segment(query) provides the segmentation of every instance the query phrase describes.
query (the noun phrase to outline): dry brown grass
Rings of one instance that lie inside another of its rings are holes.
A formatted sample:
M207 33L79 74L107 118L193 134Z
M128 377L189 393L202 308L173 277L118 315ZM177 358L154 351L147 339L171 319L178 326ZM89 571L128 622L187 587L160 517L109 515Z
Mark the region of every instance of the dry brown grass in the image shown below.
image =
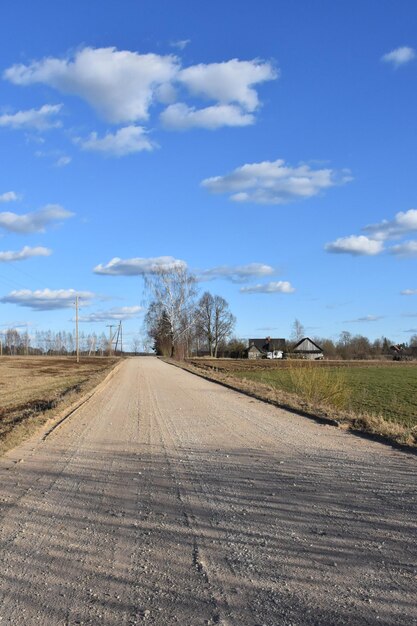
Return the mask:
M282 390L271 384L233 376L233 369L228 367L231 360L223 360L224 366L217 367L211 362L204 361L200 366L199 360L193 359L188 362L174 363L178 366L204 377L285 409L298 412L313 418L324 419L342 428L376 435L389 442L411 447L417 447L417 427L407 427L398 423L388 421L381 416L349 411L342 408L348 396L348 389L344 386L343 371L336 389L332 391L330 383L330 377L326 376L326 367L317 367L318 363L310 364L305 361L301 367L295 366L292 371L300 392L295 394ZM319 390L314 390L314 385L306 377L313 367L319 373L314 379ZM267 367L279 367L281 364L266 366ZM287 363L284 367L291 367ZM334 375L331 380L333 386Z
M93 357L82 358L78 365L74 358L56 357L1 357L0 362L0 454L16 445L29 436L52 416L58 407L62 409L72 404L77 398L91 390L105 377L119 360L115 359Z

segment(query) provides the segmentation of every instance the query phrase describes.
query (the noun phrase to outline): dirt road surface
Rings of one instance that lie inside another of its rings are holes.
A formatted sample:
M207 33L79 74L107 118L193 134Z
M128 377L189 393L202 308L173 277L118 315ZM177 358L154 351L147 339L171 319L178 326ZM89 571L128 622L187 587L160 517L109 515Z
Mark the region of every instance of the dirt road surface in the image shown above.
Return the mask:
M332 625L417 625L416 494L416 457L264 404L151 358L128 359L106 386L42 442L34 439L5 456L0 463L1 548L0 587L0 623L16 626L93 624L115 626L146 623L158 626L220 624L225 626Z

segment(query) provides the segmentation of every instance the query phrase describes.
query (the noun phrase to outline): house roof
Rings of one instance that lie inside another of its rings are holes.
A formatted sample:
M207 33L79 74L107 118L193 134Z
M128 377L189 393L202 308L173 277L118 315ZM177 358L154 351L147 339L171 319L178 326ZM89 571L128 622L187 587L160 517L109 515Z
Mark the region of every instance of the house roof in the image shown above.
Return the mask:
M257 348L262 352L271 352L277 350L286 351L286 340L283 338L272 338L268 337L266 338L259 338L249 339L249 349L253 345Z
M308 337L306 337L302 339L294 346L293 351L310 353L313 352L323 352L323 349Z

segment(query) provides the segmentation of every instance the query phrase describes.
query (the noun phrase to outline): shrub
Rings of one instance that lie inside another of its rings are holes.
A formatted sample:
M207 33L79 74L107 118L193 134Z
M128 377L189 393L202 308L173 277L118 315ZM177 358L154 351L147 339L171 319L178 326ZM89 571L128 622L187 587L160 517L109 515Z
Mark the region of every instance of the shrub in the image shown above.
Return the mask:
M308 363L298 364L292 361L289 365L289 370L292 390L310 404L318 404L341 409L346 407L349 397L349 390L345 376L342 368L324 368L320 364Z

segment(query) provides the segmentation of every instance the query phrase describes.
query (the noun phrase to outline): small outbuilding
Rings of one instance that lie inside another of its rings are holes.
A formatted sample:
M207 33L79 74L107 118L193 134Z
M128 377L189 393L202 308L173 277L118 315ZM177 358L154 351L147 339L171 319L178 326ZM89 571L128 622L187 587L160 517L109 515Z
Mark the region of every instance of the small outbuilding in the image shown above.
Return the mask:
M323 354L323 349L308 337L305 337L299 341L293 349L293 353L303 358L313 360L322 359L324 355Z

